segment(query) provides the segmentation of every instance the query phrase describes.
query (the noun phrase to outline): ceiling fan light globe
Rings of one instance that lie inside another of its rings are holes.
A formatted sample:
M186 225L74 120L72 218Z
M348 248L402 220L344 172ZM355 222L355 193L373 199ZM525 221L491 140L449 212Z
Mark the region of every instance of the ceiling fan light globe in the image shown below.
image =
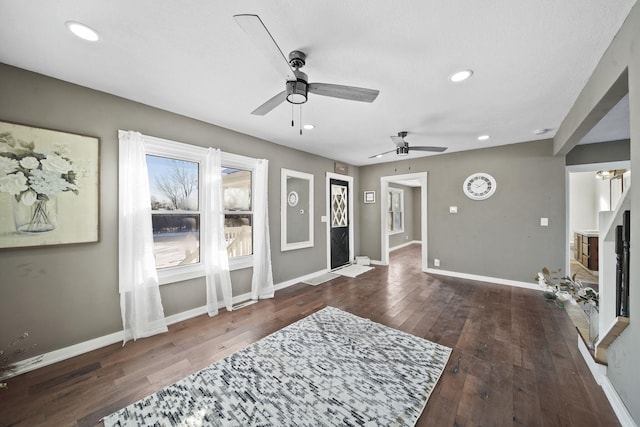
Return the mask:
M303 94L297 94L293 93L288 95L287 96L287 100L289 103L296 104L302 104L306 102L307 100L306 96Z
M295 81L288 81L286 85L286 90L287 94L286 98L289 103L294 104L304 104L307 100L307 88L308 86L306 82L301 80Z

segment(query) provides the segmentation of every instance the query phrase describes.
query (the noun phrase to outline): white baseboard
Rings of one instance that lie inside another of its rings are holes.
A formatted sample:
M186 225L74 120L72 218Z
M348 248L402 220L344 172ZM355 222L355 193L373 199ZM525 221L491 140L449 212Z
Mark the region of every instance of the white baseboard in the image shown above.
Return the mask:
M73 345L20 361L15 364L15 369L12 374L4 379L24 373L53 364L112 344L123 341L124 335L124 331L120 331L96 338Z
M12 374L6 377L0 379L2 380L44 367L97 349L123 341L124 335L124 331L120 331L69 346L20 361L16 363L16 368ZM164 318L169 326L170 325L202 315L207 313L206 306L201 306L179 313ZM297 278L288 280L274 285L274 290L280 290L301 282L317 275L327 273L326 269ZM232 304L237 304L251 299L251 292L233 297ZM225 309L224 302L219 302L218 309Z
M542 291L542 288L536 284L507 279L483 276L465 273L442 270L434 268L429 268L425 271L428 273L460 278L479 281L499 284L518 287L541 291Z
M578 346L579 350L591 372L591 373L595 380L598 385L602 386L604 381L606 377L606 366L596 363L590 353L582 338L577 333L577 338Z
M329 269L323 269L318 271L299 277L282 282L278 284L274 285L274 289L277 291L301 282L303 282L314 277L324 274L329 272Z
M582 338L578 334L577 338L579 350L591 372L596 382L601 386L619 421L623 427L637 427L627 408L607 376L607 368L605 365L597 364L589 352Z
M421 244L423 243L419 240L412 240L414 241L409 241L399 245L392 247L389 248L389 252L391 252L408 246L414 244Z
M619 421L623 427L637 427L637 425L617 392L611 383L608 377L605 376L601 385L605 394L607 397L613 409L617 416Z

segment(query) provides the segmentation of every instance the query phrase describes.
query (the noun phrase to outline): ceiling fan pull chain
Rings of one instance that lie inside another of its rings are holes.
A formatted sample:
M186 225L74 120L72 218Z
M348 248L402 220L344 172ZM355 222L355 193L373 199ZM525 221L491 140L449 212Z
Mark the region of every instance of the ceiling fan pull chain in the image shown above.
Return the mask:
M292 111L292 115L291 126L294 127L294 106L295 105L291 104Z
M300 129L299 130L299 134L302 135L302 106L300 103L299 118L299 125Z

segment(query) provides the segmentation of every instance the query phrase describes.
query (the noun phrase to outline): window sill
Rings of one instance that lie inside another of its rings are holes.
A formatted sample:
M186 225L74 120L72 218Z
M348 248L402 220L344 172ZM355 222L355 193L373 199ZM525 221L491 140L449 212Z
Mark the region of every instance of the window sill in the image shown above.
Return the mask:
M197 265L199 266L181 267L177 267L165 269L158 271L158 277L160 285L164 285L187 280L203 277L205 276L204 266Z
M395 235L404 233L404 230L397 230L395 231L389 231L388 234L391 235Z
M158 279L160 285L164 285L197 278L205 277L204 265L193 265L191 266L186 266L169 268L158 271ZM253 255L240 257L229 259L229 270L232 271L249 268L253 267Z
M253 255L249 255L247 256L237 257L229 259L229 265L230 271L233 271L253 267Z

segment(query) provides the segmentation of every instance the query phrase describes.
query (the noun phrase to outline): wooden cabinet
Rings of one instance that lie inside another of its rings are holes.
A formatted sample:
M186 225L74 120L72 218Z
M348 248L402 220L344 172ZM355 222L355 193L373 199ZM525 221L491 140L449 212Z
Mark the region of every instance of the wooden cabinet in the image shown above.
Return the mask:
M598 236L589 235L580 233L575 233L576 255L576 260L588 269L592 271L598 271Z

